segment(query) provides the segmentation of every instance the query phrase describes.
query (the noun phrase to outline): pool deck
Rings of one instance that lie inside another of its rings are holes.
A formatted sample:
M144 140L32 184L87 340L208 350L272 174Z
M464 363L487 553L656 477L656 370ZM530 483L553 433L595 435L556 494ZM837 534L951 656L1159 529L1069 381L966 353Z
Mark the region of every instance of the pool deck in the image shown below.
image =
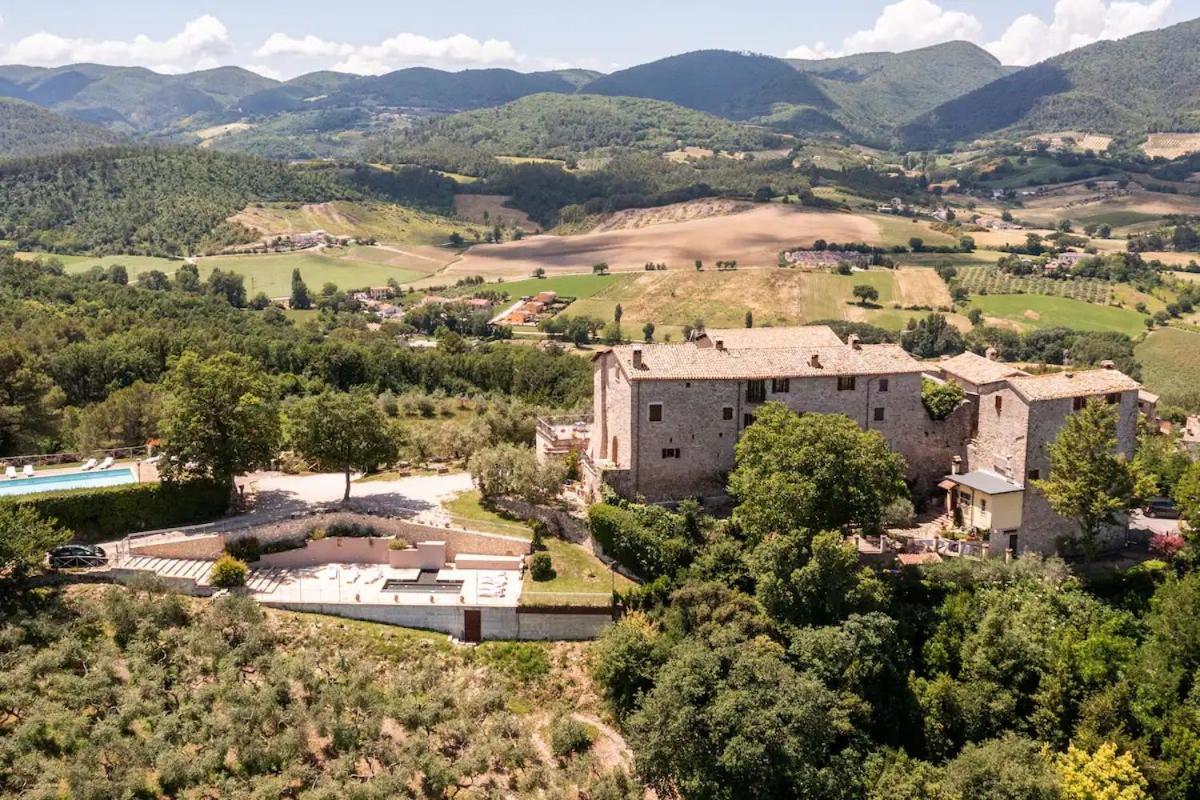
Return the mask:
M458 591L423 591L415 587L400 591L384 589L387 580L415 581L420 571L416 569L396 568L380 564L327 564L313 567L253 569L247 583L255 600L279 607L295 604L339 604L474 607L516 607L522 588L520 570L483 570L444 568L438 572L437 580L463 583Z
M0 496L15 496L46 493L84 488L101 488L157 480L157 471L153 466L134 461L113 464L109 469L83 471L77 466L73 467L40 469L30 476L25 476L20 470L14 478L5 477L0 471ZM73 476L78 476L79 485L60 485ZM121 480L124 475L130 476L132 480Z

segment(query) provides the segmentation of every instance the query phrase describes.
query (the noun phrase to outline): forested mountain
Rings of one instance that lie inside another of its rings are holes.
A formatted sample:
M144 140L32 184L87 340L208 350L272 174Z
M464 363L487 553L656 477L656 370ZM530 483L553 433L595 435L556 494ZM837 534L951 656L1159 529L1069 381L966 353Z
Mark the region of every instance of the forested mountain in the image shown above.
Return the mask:
M568 76L577 79L578 75L573 71L566 74L555 72L522 73L505 69L481 69L450 72L428 68L418 67L395 71L381 76L362 78L345 85L320 103L326 107L341 107L364 104L394 108L403 108L450 112L499 105L530 94L546 92L573 93L578 87Z
M299 167L259 158L191 149L112 148L75 154L16 160L0 165L0 238L14 240L21 249L41 249L64 253L133 253L169 256L208 251L222 245L254 240L257 234L226 221L228 217L257 201L323 202L338 199L382 198L431 207L448 206L452 190L449 180L420 169L381 172L367 167Z
M469 148L484 154L566 158L611 148L631 148L660 153L688 145L730 151L753 150L785 146L786 138L760 128L748 126L666 102L640 98L587 95L536 94L496 108L481 109L439 118L411 129L392 134L370 147L371 159L402 164L405 151L450 146Z
M921 148L968 140L1006 130L1030 132L1078 129L1118 135L1132 135L1155 131L1200 131L1200 20L1196 20L1114 41L1101 42L1065 53L1007 76L935 108L900 131L905 145Z
M49 111L27 102L0 99L0 159L15 157L45 155L117 144L122 140L120 136L105 129L87 124Z
M343 86L359 79L358 76L330 71L320 71L299 76L284 83L268 87L240 97L237 102L237 108L245 114L256 116L274 114L307 108Z

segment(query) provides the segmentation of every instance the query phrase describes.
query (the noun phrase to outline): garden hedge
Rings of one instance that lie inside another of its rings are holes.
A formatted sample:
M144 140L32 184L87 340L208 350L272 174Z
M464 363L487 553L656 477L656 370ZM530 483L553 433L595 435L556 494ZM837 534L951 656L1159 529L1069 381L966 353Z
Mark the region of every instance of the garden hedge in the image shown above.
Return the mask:
M200 480L183 483L144 483L4 498L0 505L33 507L42 517L54 519L74 534L74 542L95 542L119 538L130 533L208 522L223 515L228 508L230 494L227 485L217 482Z
M690 560L690 547L685 539L647 525L640 515L629 509L602 503L591 506L588 511L588 528L606 554L633 570L645 579L652 580L660 576L671 577Z

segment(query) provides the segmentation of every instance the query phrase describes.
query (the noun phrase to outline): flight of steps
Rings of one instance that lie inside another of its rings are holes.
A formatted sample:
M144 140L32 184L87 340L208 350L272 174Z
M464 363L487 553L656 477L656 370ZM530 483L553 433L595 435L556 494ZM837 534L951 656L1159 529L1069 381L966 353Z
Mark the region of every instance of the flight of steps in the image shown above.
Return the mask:
M174 583L178 583L186 588L189 582L194 584L193 594L211 595L214 589L208 581L213 564L213 560L195 559L178 559L132 554L122 560L113 572L130 578L135 574L151 574ZM254 593L269 593L274 591L286 577L286 571L278 568L252 569L247 577L247 588Z

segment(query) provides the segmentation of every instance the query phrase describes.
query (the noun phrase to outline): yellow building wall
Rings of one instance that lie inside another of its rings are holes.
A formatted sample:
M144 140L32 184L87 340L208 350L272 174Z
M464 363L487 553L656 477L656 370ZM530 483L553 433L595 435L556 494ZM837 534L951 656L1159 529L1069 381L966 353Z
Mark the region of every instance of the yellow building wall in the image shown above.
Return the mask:
M970 506L964 510L964 525L968 528L998 531L1019 528L1022 520L1023 492L1012 492L999 495L989 495L977 490L971 490L972 498Z

